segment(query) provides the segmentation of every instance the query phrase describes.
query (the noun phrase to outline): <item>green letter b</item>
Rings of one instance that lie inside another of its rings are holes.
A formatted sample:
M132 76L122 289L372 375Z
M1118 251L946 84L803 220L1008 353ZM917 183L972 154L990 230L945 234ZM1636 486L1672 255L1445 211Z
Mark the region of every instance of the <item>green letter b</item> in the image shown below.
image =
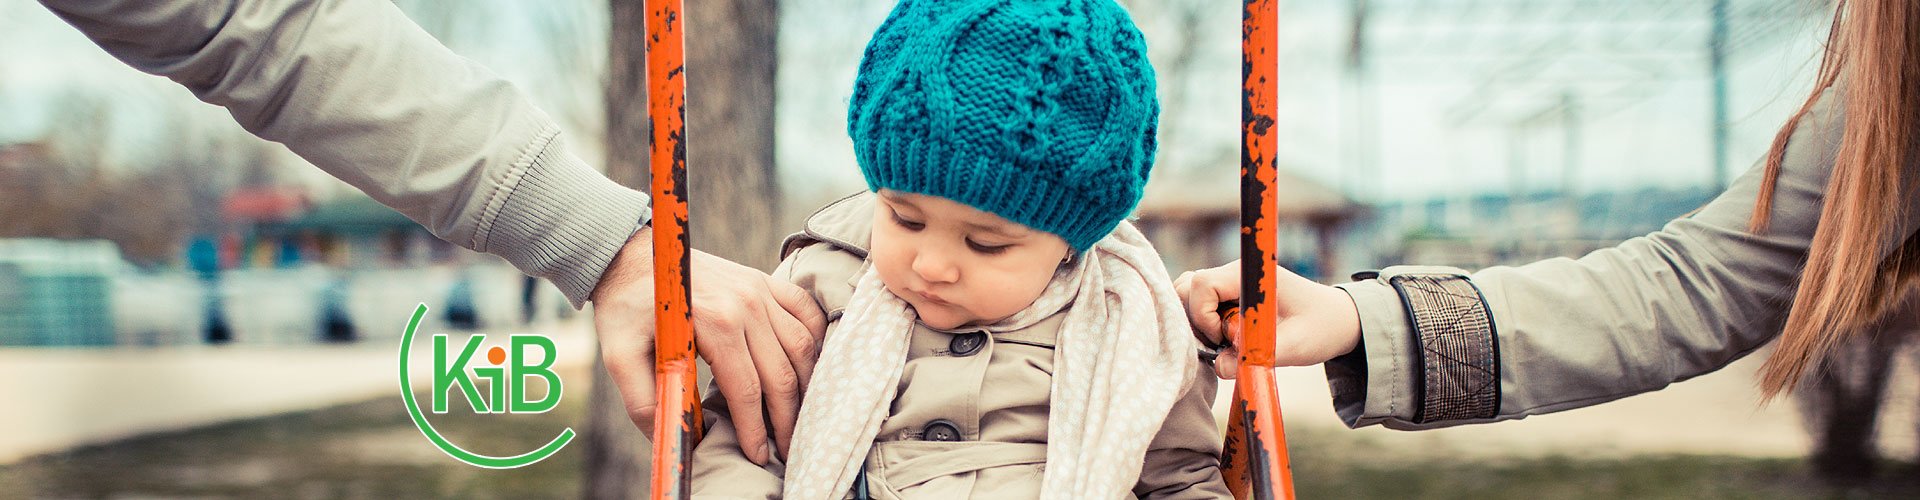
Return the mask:
M511 340L512 354L512 385L513 399L511 406L511 413L544 413L558 405L562 392L562 384L560 378L550 369L555 361L556 350L552 340L546 337L537 335L512 335ZM538 401L527 401L526 380L530 376L545 379L547 390L543 398ZM526 364L527 359L525 347L536 346L542 351L540 364L531 366Z

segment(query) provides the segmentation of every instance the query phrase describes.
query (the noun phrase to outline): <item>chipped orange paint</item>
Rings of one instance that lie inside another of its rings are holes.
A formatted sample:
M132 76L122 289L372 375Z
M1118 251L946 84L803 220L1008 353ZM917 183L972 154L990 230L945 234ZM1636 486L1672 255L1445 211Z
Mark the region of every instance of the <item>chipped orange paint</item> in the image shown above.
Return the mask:
M1223 453L1224 474L1236 498L1294 498L1290 465L1278 401L1273 380L1274 351L1278 304L1274 269L1278 268L1277 250L1276 141L1274 128L1277 61L1277 0L1243 0L1242 215L1242 313L1228 312L1225 321L1241 320L1240 332L1233 341L1240 356L1232 413Z
M657 499L686 499L690 492L692 449L700 437L701 425L689 294L690 274L690 245L685 148L684 18L681 0L646 0L646 45L651 181L656 302L656 381L659 415L655 422L651 496Z
M1236 383L1230 408L1227 431L1224 439L1221 458L1222 476L1234 498L1249 498L1249 490L1254 481L1248 463L1250 459L1248 447L1245 416L1246 412L1246 400L1239 390L1240 384Z
M1252 498L1294 500L1294 490L1281 413L1274 382L1273 367L1248 364L1242 364L1236 381L1235 410L1233 417L1241 427L1243 439L1249 444L1246 448L1246 473L1242 476L1252 487ZM1247 498L1246 492L1236 492L1236 498Z

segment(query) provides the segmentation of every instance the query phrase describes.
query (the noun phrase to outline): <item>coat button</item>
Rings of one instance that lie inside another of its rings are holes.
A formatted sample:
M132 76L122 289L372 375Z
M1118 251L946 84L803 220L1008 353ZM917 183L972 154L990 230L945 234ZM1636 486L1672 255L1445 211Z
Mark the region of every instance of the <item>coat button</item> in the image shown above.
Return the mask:
M942 419L930 422L923 428L922 439L926 441L947 442L956 442L962 440L962 435L957 425L949 420Z
M950 354L957 357L963 357L970 356L976 353L986 344L987 338L987 334L983 332L974 332L970 333L954 335L950 340L949 349Z

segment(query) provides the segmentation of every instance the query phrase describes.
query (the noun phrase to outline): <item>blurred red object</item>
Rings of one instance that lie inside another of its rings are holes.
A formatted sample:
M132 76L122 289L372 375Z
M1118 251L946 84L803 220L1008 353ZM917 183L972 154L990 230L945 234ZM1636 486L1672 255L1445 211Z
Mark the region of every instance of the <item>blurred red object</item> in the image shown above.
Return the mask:
M228 221L245 222L277 222L290 220L307 211L311 205L304 191L290 188L244 188L234 190L222 201L222 214Z

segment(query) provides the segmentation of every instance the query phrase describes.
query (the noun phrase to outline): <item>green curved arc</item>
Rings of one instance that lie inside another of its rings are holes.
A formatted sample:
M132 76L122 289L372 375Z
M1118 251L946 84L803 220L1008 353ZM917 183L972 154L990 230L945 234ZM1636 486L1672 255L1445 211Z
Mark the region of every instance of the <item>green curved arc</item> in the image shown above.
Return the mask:
M422 302L416 308L404 332L399 353L399 374L404 403L410 416L418 429L443 452L456 459L479 467L495 469L515 468L541 461L561 449L575 437L575 431L568 427L542 447L526 453L503 457L478 454L466 450L450 442L439 433L420 411L410 383L409 358L411 345L419 323L429 308Z

